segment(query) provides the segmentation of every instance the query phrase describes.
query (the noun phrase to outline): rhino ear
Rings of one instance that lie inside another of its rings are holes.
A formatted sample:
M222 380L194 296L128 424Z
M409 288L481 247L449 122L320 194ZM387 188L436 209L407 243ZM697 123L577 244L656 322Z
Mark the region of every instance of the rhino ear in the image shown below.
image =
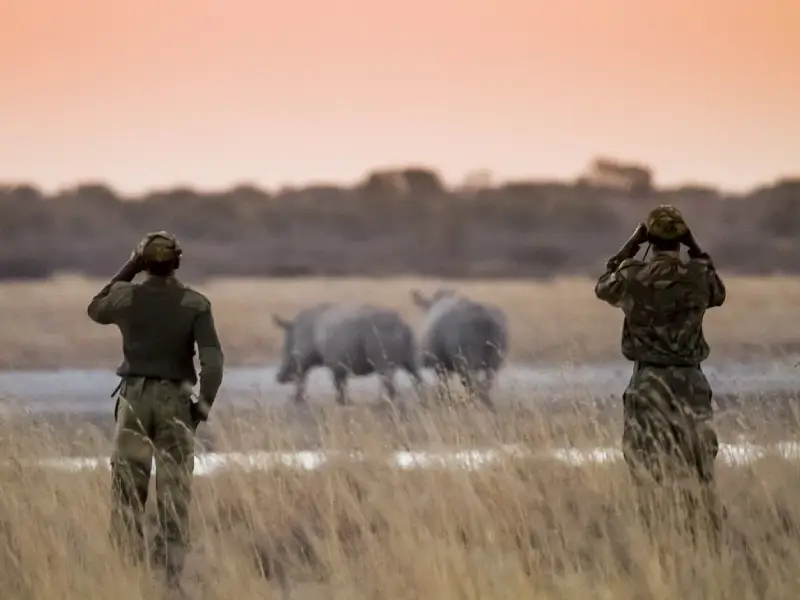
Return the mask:
M273 314L272 318L275 325L281 329L288 330L293 325L292 321L281 316L277 314Z
M410 292L411 298L415 305L422 308L429 308L430 302L419 290L415 289Z

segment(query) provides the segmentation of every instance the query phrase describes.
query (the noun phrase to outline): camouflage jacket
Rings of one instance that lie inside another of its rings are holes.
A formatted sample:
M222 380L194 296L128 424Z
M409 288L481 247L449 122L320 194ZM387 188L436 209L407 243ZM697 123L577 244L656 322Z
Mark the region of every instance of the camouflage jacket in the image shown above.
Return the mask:
M596 297L623 310L624 316L622 336L622 353L628 360L667 366L687 366L698 365L708 357L709 347L704 336L702 326L705 310L723 305L726 297L725 287L708 256L683 261L678 252L656 251L648 262L628 258L614 270L609 270L600 277L595 287Z

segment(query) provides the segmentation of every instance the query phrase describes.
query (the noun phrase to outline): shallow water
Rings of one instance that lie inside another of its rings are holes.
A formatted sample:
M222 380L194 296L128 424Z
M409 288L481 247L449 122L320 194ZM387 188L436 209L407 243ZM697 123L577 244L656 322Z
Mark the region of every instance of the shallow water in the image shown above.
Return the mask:
M507 458L528 457L557 460L575 466L590 463L605 463L621 460L621 453L618 448L602 447L586 450L571 448L560 448L547 453L532 454L520 446L502 446L497 448L439 452L409 451L395 452L388 460L388 464L402 469L425 468L456 468L475 469L497 463ZM301 451L296 452L208 453L198 454L195 459L195 474L199 476L209 475L235 468L249 470L265 471L276 466L290 467L303 470L313 470L322 466L332 457L340 458L342 454L320 451ZM744 443L734 444L721 444L719 459L729 464L738 465L747 464L769 454L791 460L800 459L800 442L780 442L767 447ZM63 457L37 460L34 465L60 471L75 472L100 468L109 469L108 457ZM352 454L348 457L353 460L362 460L364 455Z
M119 380L110 370L59 370L55 371L0 371L0 398L6 402L23 407L28 410L66 413L108 411L112 401L110 397ZM600 397L621 394L631 376L632 363L619 363L549 367L509 365L500 373L495 390L499 397L510 394L523 398L528 393L534 398L561 399L578 395ZM716 394L768 394L800 391L800 367L796 367L798 359L785 360L753 364L708 361L703 368ZM262 368L231 368L226 371L219 398L223 403L277 405L288 401L292 393L292 386L275 383L275 365ZM321 368L311 373L307 388L310 396L330 396L333 391L329 373ZM350 379L350 389L353 395L377 395L379 390L378 378L372 376ZM402 391L410 389L410 382L404 372L397 376L398 387ZM426 380L432 382L431 373L425 373Z
M56 413L106 413L111 410L111 393L119 380L112 372L95 370L0 372L0 398L33 412ZM631 363L620 362L612 364L566 366L561 368L508 365L500 375L495 389L498 397L509 394L524 400L527 393L533 398L553 400L579 395L599 397L621 394L630 378ZM767 363L751 364L708 361L704 369L716 395L795 393L800 391L800 369L795 358ZM292 387L275 384L275 367L227 369L219 401L234 404L280 405L291 400ZM233 467L261 470L280 464L305 469L316 469L332 455L321 451L302 452L203 453L196 456L196 474L206 475ZM475 468L495 462L509 455L529 455L520 446L504 446L496 448L440 452L397 452L389 458L390 463L400 468L419 468L442 467ZM767 448L744 443L722 445L719 459L731 463L746 463L770 451L791 459L800 458L800 442L781 442ZM539 456L575 465L590 462L618 461L622 456L617 448L596 448L588 450L561 448ZM73 471L108 467L108 457L56 457L38 461L39 465L60 470ZM308 391L311 396L331 396L330 374L319 368L310 377ZM379 385L376 376L351 379L350 388L353 394L377 395ZM397 383L401 391L410 390L410 382L405 374L399 374ZM425 373L426 380L432 382L431 373Z

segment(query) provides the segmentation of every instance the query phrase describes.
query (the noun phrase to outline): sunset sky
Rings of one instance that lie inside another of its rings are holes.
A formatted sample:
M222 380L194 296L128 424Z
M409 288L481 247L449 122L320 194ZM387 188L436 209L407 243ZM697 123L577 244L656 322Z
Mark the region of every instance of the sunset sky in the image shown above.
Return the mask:
M437 167L448 181L457 182L470 170L488 168L498 177L574 177L599 153L652 164L659 183L706 182L737 190L800 170L800 0L236 0L0 0L0 180L31 181L49 189L83 180L103 180L126 193L184 183L198 188L220 188L246 181L271 186L312 181L353 182L375 167L421 164Z

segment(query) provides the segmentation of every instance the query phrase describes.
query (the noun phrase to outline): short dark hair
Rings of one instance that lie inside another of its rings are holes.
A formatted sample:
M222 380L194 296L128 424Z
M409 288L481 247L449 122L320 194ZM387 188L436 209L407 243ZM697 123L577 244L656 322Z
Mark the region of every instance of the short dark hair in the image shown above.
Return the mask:
M155 261L146 263L145 267L145 271L150 274L156 276L165 277L171 275L179 267L179 260L171 260L169 261L161 261L157 262Z

